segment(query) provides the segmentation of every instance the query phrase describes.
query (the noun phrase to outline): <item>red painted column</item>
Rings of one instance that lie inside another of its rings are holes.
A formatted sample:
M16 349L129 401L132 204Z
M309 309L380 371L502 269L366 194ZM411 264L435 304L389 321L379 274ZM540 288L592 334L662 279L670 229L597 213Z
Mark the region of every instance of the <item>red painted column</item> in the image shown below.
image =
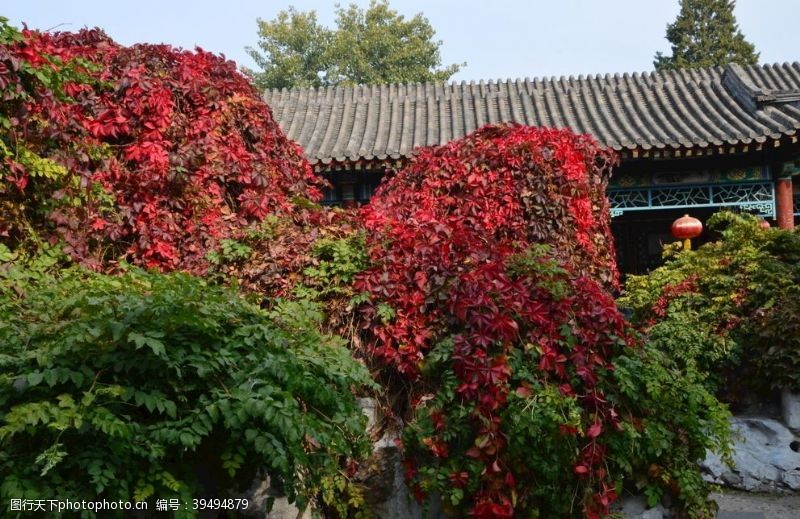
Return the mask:
M776 180L776 197L777 223L779 228L784 229L794 229L793 200L793 185L791 177L787 178L780 178Z

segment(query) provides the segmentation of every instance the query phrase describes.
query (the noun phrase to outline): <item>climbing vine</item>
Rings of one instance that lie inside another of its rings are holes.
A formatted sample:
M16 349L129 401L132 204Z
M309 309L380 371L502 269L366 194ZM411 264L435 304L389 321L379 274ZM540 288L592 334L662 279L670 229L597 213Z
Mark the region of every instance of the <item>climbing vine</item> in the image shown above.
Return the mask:
M4 100L0 113L0 125L6 128L0 141L0 235L12 246L33 236L66 241L66 251L82 264L97 268L108 267L121 259L161 270L179 269L205 274L216 252L240 236L243 228L270 215L291 216L305 200L319 199L321 181L314 176L299 147L284 137L268 108L244 76L237 72L234 63L199 49L189 52L164 45L120 46L97 29L68 33L45 33L11 28L5 21L0 22L0 93Z
M421 150L408 166L382 187L363 213L372 265L355 281L365 300L361 309L370 338L365 353L383 365L385 376L399 375L414 384L407 385L410 416L404 438L407 480L418 499L437 491L454 510L481 518L529 515L540 517L605 517L627 477L646 472L641 468L653 462L666 466L661 482L652 484L654 496L682 470L688 470L681 500L690 501L701 518L704 487L697 470L685 467L706 448L721 444L727 425L715 399L681 375L646 386L639 375L654 368L607 290L617 286L607 202L603 195L608 169L616 159L590 138L562 130L501 126L487 127L445 146ZM702 403L694 416L652 417L644 403L671 393L670 403L682 406L672 384L679 384ZM674 460L638 437L657 431L672 449L687 447ZM637 362L641 370L617 370Z

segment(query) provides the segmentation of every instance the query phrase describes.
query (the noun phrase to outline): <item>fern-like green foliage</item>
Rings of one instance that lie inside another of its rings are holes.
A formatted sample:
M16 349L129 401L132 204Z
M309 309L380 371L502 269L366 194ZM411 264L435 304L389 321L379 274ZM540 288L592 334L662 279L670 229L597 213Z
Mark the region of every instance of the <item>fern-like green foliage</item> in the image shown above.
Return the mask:
M246 489L256 477L266 475L302 507L321 490L323 482L339 476L346 462L369 453L364 420L351 391L374 385L366 369L352 358L341 339L319 332L322 311L309 302L279 302L267 313L232 290L211 286L201 279L182 274L164 275L133 270L114 277L71 268L49 277L46 266L57 260L44 261L30 277L20 274L22 260L6 249L0 251L0 502L8 503L10 499L136 500L227 496Z

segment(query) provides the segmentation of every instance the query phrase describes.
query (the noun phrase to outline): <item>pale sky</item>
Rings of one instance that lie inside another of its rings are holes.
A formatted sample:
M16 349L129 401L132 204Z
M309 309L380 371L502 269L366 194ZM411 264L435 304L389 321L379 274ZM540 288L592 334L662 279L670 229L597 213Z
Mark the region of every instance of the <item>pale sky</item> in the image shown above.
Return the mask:
M678 0L390 0L391 7L408 17L421 12L427 17L442 41L441 53L445 64L468 62L452 80L479 80L642 71L651 70L655 51L669 52L669 43L664 39L666 25L674 20L678 12ZM98 26L120 43L166 43L185 48L201 47L209 51L220 53L246 67L255 66L243 47L257 44L256 18L271 19L281 10L293 5L299 10L316 10L321 23L333 26L335 3L310 0L196 0L192 1L148 0L127 1L123 0L1 0L0 14L19 27L25 21L31 28L69 30ZM735 13L741 29L761 54L761 63L800 61L800 38L797 33L800 20L800 0L738 0ZM356 0L357 5L368 6L368 0Z

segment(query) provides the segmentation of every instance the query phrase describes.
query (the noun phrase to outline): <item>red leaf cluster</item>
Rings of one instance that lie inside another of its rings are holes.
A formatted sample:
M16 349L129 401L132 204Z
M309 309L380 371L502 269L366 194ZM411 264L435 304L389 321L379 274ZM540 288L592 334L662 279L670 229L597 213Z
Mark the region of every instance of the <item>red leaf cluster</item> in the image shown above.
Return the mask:
M435 385L441 373L427 374L423 368L428 351L444 337L452 338L451 368L458 381L457 397L473 406L473 444L462 453L485 464L477 493L471 496L471 514L476 517L512 517L517 496L514 461L503 457L507 442L501 415L512 392L523 398L532 394L530 388L513 380L510 357L516 349L539 349L538 378L560 386L562 394L575 398L584 410L587 423L573 473L594 492L584 505L587 517L606 513L615 495L604 468L604 434L618 427L621 419L597 382L601 372L612 369L610 361L624 344L626 325L607 289L616 287L617 277L604 186L615 156L597 146L591 138L564 130L493 125L445 146L421 150L408 166L382 186L363 213L373 266L357 280L358 288L373 297L363 311L372 337L368 352L389 368L412 380ZM536 260L561 265L553 276L514 272L513 262L537 244L548 244L552 258ZM446 421L438 411L430 418L435 425L434 435L421 440L433 458L444 458L464 446L448 445ZM378 305L388 304L395 310L395 318L387 323L378 317ZM451 474L451 485L460 488L467 484L467 473ZM566 424L561 433L574 437L578 430ZM556 280L563 283L563 294L546 283Z
M422 149L409 165L380 188L363 213L364 223L373 238L372 258L378 266L360 278L359 288L391 303L399 317L394 323L373 328L377 339L373 353L405 374L414 376L438 324L447 312L463 321L486 325L470 341L485 346L495 340L508 340L518 333L515 321L496 312L504 305L521 306L518 290L503 274L503 259L534 244L550 244L552 254L578 275L586 275L608 288L617 288L618 278L609 223L609 207L604 192L609 168L615 163L615 155L597 146L593 139L562 130L516 126L488 126L463 139L441 147ZM533 321L545 307L538 303L524 310ZM486 318L482 312L486 309L494 310ZM492 300L495 293L502 301Z
M25 30L22 41L0 48L0 60L12 74L22 65L64 71L60 85L51 82L35 84L13 115L13 138L38 155L67 167L71 179L44 198L64 202L35 209L45 213L43 231L64 239L75 259L96 268L123 257L135 263L162 270L181 269L203 274L208 268L207 253L215 249L223 238L236 238L239 229L270 214L290 215L295 211L294 198L319 200L321 180L315 177L300 148L282 134L268 107L232 62L199 49L189 52L164 45L120 46L98 30L83 30L77 33L43 33ZM3 178L0 197L34 199L28 192L43 186L21 181L36 177L36 171L20 171L12 185Z

